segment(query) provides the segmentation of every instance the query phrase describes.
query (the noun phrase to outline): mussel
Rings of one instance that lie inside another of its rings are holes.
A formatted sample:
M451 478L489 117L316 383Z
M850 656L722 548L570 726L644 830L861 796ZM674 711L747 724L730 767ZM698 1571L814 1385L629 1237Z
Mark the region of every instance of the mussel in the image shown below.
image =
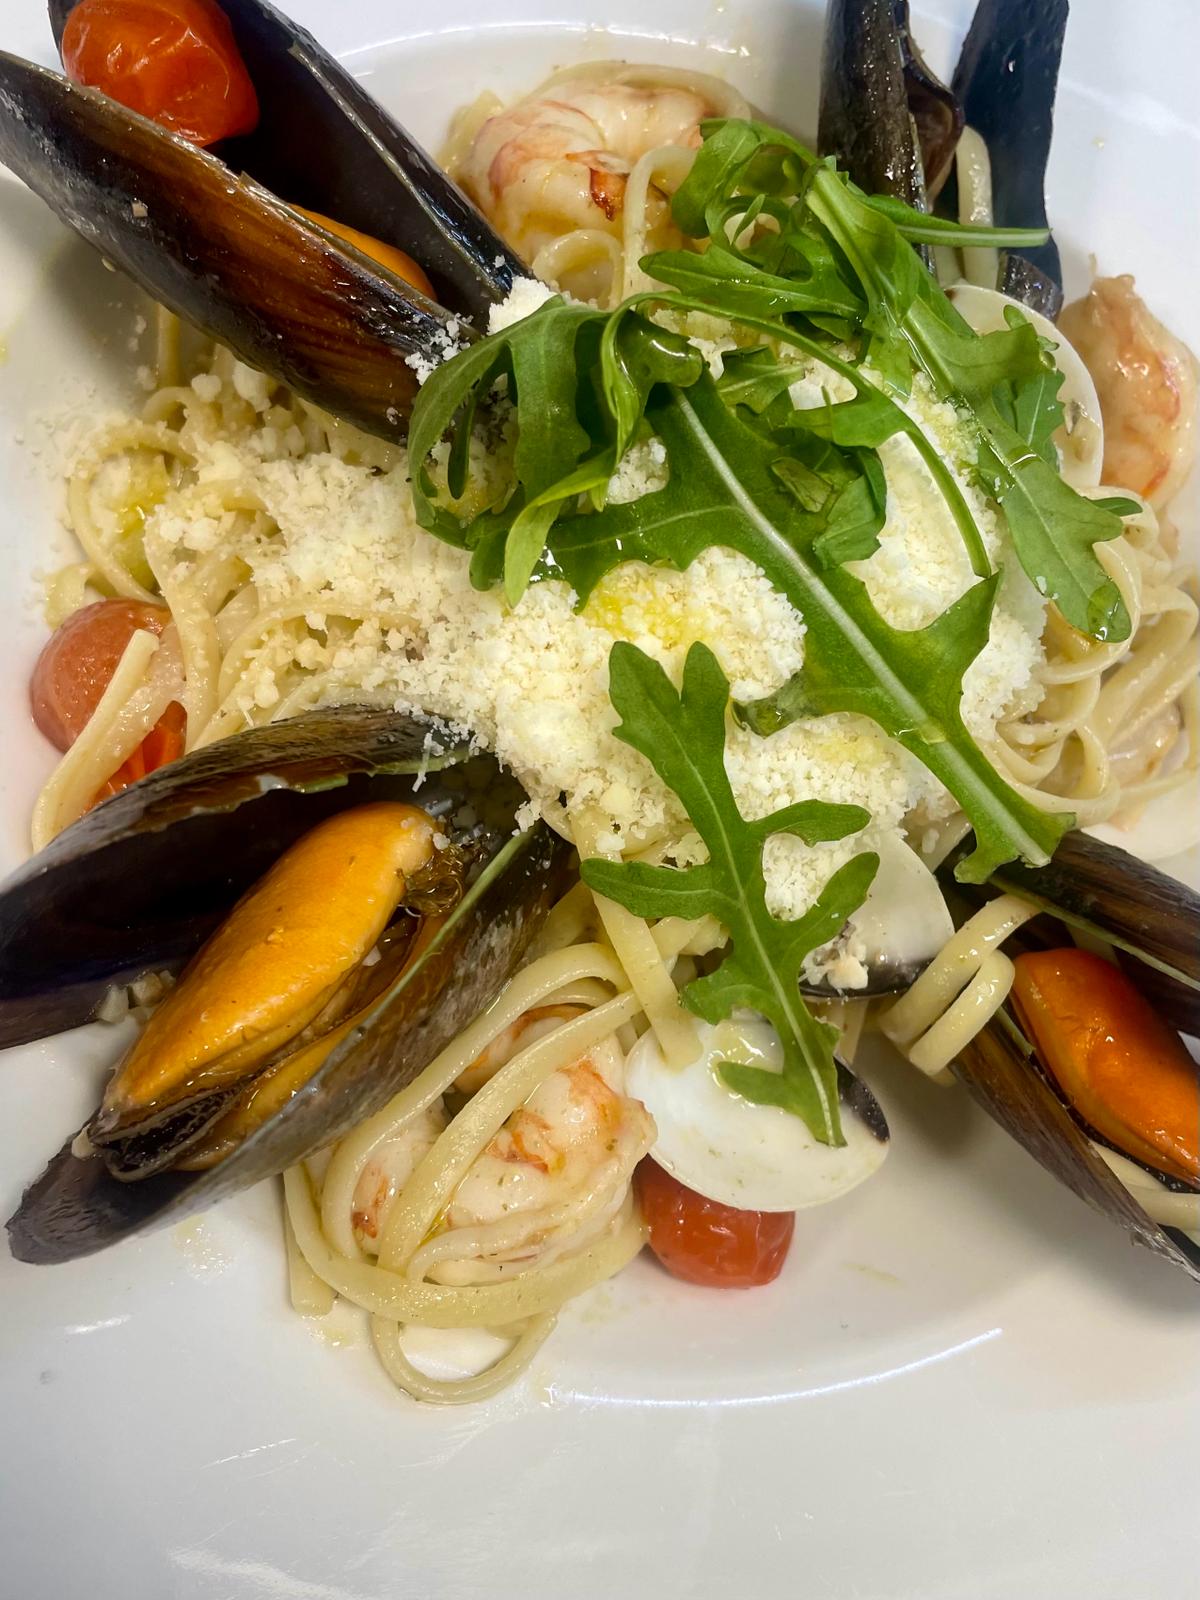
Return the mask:
M966 121L986 141L991 165L993 218L998 226L1039 227L1047 224L1044 188L1052 135L1057 82L1069 9L1068 0L979 0L952 81L952 89L962 106ZM1005 257L998 288L1054 320L1062 306L1062 270L1057 246L1052 237L1045 243Z
M1089 1100L1046 1059L1014 990L1003 1010L960 1053L951 1069L988 1113L1050 1173L1101 1213L1125 1228L1133 1239L1200 1280L1200 1175L1123 1131L1120 1107ZM993 886L1037 906L1039 915L1019 929L1004 947L1013 955L1073 946L1072 934L1104 950L1159 1016L1185 1036L1200 1037L1200 895L1119 849L1077 832L1066 837L1052 862L1041 870L1005 866L995 876ZM1200 1138L1200 1069L1194 1069L1195 1127L1187 1130L1193 1161Z
M455 747L431 759L426 729L392 713L352 706L255 729L183 758L109 800L57 838L0 890L0 1042L45 1036L95 1016L114 989L143 974L185 969L111 1082L98 1112L29 1189L9 1225L13 1254L35 1263L67 1260L210 1204L294 1163L349 1130L416 1075L500 991L563 885L568 849L542 826L514 835L511 822L523 793L491 760Z
M920 210L927 210L946 179L963 125L963 113L953 93L928 69L911 35L908 0L831 0L826 11L818 137L821 154L836 154L855 182L869 193L888 194Z
M228 0L225 9L259 95L262 116L256 131L206 153L104 96L13 56L0 54L0 158L65 221L160 302L316 404L385 438L401 434L418 384L414 366L438 357L505 295L522 266L481 215L411 139L313 39L261 0ZM359 250L296 209L299 205L406 248L432 275L437 304ZM50 13L58 38L70 6L54 3Z
M1063 925L1097 937L1112 947L1117 961L1178 1031L1200 1038L1200 895L1183 883L1117 847L1078 831L1066 835L1049 865L1037 870L1010 863L998 869L991 880L998 888L1019 895Z
M822 73L819 149L837 155L850 176L868 192L888 194L922 210L956 197L953 157L965 125L972 128L986 141L991 167L993 218L999 226L1036 227L1047 225L1044 191L1058 72L1068 11L1067 0L980 0L949 89L928 70L911 35L908 0L832 0L827 11ZM1002 258L996 287L1053 320L1063 303L1058 249L1052 241Z
M416 253L434 285L438 303L465 315L484 315L526 269L464 194L420 146L309 33L264 0L220 0L257 95L261 114L254 132L222 143L216 150L230 170L248 176L278 196ZM63 28L76 0L50 0L48 11L56 45L61 47Z

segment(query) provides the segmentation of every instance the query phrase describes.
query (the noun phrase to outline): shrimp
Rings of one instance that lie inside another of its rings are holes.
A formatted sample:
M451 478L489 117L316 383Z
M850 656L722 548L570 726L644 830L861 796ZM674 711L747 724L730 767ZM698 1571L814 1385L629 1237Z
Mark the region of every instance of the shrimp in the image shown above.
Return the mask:
M627 181L640 158L666 145L695 150L701 143L700 123L708 116L731 113L732 90L699 75L623 67L616 63L601 63L557 77L532 96L486 119L453 174L512 246L531 265L544 247L577 230L599 230L617 239L621 238ZM660 193L647 198L664 221L668 203Z
M624 1054L611 1036L547 1077L527 1101L510 1115L460 1180L434 1234L415 1254L408 1271L452 1285L492 1282L535 1263L544 1264L574 1252L604 1231L620 1210L628 1194L633 1169L655 1139L654 1121L639 1103L623 1094ZM375 1253L393 1201L446 1122L439 1106L375 1149L359 1176L353 1200L354 1233L368 1255ZM473 1093L515 1056L548 1032L584 1013L583 1006L552 1004L528 1010L500 1034L459 1077L456 1088Z
M525 1011L495 1037L485 1049L457 1078L455 1086L461 1093L472 1094L492 1077L496 1071L514 1056L518 1049L526 1048L565 1022L583 1014L586 1008L578 1005L550 1004Z
M420 1160L428 1153L445 1126L446 1118L440 1102L405 1124L394 1134L375 1147L358 1176L352 1203L352 1221L355 1235L368 1254L377 1254L379 1237L388 1211Z
M552 1073L506 1121L460 1182L445 1213L444 1228L413 1257L434 1280L450 1284L492 1283L535 1262L541 1266L574 1252L604 1231L623 1205L636 1163L647 1153L656 1136L655 1123L643 1106L623 1093L624 1056L615 1039L608 1038L571 1064Z
M1057 324L1084 361L1096 385L1104 426L1104 482L1142 495L1157 511L1165 508L1185 480L1196 457L1197 362L1192 352L1153 316L1135 291L1132 275L1096 279L1087 295L1064 308Z

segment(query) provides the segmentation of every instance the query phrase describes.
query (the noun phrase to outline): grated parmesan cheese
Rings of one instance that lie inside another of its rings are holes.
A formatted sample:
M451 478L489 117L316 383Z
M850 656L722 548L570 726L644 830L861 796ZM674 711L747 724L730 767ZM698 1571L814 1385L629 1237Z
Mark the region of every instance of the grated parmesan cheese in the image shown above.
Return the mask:
M489 313L488 334L496 334L525 319L554 296L556 292L540 280L529 278L516 278L505 300L500 304L492 307Z
M563 807L595 806L612 819L618 849L666 839L679 862L703 856L681 807L643 758L615 737L606 663L614 640L628 640L656 658L678 683L688 646L699 638L713 648L738 698L762 697L780 687L804 662L804 621L752 563L729 549L709 548L684 573L630 562L606 575L581 611L565 582L539 581L511 611L499 591L471 587L468 556L416 527L402 451L381 462L346 439L335 452L299 455L260 419L213 439L195 429L196 485L172 492L150 516L154 531L186 562L219 546L246 563L260 606L291 618L251 645L237 692L237 707L250 723L312 704L369 699L428 720L431 754L447 740L468 735L508 764L531 797L520 821L563 822ZM771 838L764 853L769 905L780 916L800 915L838 865L900 826L915 809L930 823L955 808L937 780L865 718L835 716L801 721L764 740L730 724L726 764L738 803L751 820L806 797L865 806L873 820L858 837L810 849L790 834ZM876 555L856 565L881 611L897 627L922 627L974 582L960 539L909 442L896 438L882 450L888 482L887 519ZM972 485L966 442L952 407L940 406L918 379L908 403L936 440L976 514L989 549L1006 566L988 645L968 674L963 710L976 737L987 737L1016 696L1026 695L1039 659L1043 603L1010 556L1005 528ZM609 489L614 498L633 498L663 485L669 468L661 441L650 440L632 453ZM231 480L260 499L277 532L215 514L204 485ZM526 316L549 296L544 286L524 279L491 318L492 331ZM236 390L257 412L268 395L238 373ZM820 404L825 386L815 377L798 387ZM855 952L840 953L850 980ZM508 423L495 424L502 447Z

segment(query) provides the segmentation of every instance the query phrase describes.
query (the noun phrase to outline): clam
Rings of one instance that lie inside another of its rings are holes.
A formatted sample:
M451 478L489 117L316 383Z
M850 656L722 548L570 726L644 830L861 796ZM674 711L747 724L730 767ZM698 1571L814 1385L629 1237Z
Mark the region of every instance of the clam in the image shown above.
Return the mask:
M818 981L801 981L802 992L814 998L867 999L906 991L937 955L953 933L953 923L941 889L933 873L899 835L884 835L872 844L881 862L863 904L849 917L842 933L813 959L827 971Z
M25 866L0 892L0 1038L5 1044L48 1035L97 1015L115 988L147 973L184 969L117 1071L87 1129L68 1142L28 1191L8 1227L19 1259L45 1263L70 1259L208 1205L287 1167L348 1131L409 1081L500 991L563 885L567 847L541 827L514 835L511 821L523 794L491 761L455 747L431 761L425 729L389 713L352 706L241 734L173 763L89 813Z
M952 286L947 292L954 307L975 332L982 334L1006 329L1009 309L1017 309L1050 344L1055 364L1064 379L1059 394L1064 410L1064 420L1054 435L1062 476L1074 489L1087 490L1100 486L1103 454L1102 415L1094 381L1076 350L1060 335L1052 322L1032 306L995 290L964 282Z
M992 883L1036 905L1041 914L1022 928L1005 946L1012 954L1071 947L1074 933L1085 945L1104 949L1159 1019L1164 1055L1169 1049L1184 1105L1195 1104L1194 1121L1184 1110L1185 1140L1191 1154L1182 1162L1170 1153L1163 1129L1156 1129L1156 1142L1139 1138L1131 1127L1123 1097L1140 1092L1136 1077L1121 1082L1080 1082L1059 1063L1056 1070L1014 991L1002 1012L962 1050L952 1069L988 1113L1044 1167L1087 1203L1127 1230L1131 1237L1200 1281L1200 1176L1195 1149L1200 1133L1200 1073L1166 1027L1200 1037L1200 895L1116 848L1079 833L1067 835L1050 865L1040 869L1005 866Z
M626 1087L656 1119L659 1132L650 1154L686 1186L725 1205L761 1211L793 1211L831 1202L862 1183L880 1168L889 1150L889 1131L884 1113L870 1088L841 1061L836 1064L843 1143L837 1147L818 1142L801 1119L776 1106L753 1103L726 1086L718 1075L718 1066L725 1060L778 1068L782 1058L778 1037L769 1023L748 1013L736 1013L726 1023L698 1025L702 1048L696 1059L682 1069L666 1064L653 1033L648 1031L633 1048L626 1063Z
M417 388L416 366L442 353L507 292L520 264L479 213L423 152L309 36L260 0L225 5L261 102L262 116L255 132L205 152L105 97L12 55L0 54L0 160L26 182L64 221L160 302L311 402L386 438L401 433ZM438 304L308 213L316 212L405 249L430 273ZM50 14L59 34L70 6L54 5Z

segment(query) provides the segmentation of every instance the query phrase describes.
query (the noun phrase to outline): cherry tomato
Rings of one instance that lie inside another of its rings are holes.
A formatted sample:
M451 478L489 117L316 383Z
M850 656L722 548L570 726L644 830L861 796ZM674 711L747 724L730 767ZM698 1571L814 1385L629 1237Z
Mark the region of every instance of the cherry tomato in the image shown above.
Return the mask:
M649 1233L650 1247L666 1270L682 1280L705 1286L732 1288L754 1287L773 1281L780 1273L794 1233L795 1213L740 1210L706 1198L682 1184L649 1158L638 1167L635 1186Z
M131 600L115 599L96 602L71 615L51 636L35 665L30 688L31 709L36 726L60 750L67 750L84 729L101 698L134 631L143 629L160 635L170 618L166 608ZM97 799L115 792L182 754L186 721L182 706L172 703L140 746L98 792Z
M172 702L139 747L97 793L94 803L123 789L153 771L180 757L184 751L186 727L186 714L179 702Z
M297 204L293 209L355 247L368 257L398 276L430 299L435 298L432 284L418 263L399 248Z
M53 634L36 662L30 688L32 714L39 729L60 751L66 751L86 726L116 669L133 633L143 629L160 635L170 618L167 608L126 599L101 600L72 614Z
M229 20L214 0L82 0L69 15L62 35L61 56L68 76L77 83L96 88L136 112L201 146L253 130L259 119L258 99L237 47Z

